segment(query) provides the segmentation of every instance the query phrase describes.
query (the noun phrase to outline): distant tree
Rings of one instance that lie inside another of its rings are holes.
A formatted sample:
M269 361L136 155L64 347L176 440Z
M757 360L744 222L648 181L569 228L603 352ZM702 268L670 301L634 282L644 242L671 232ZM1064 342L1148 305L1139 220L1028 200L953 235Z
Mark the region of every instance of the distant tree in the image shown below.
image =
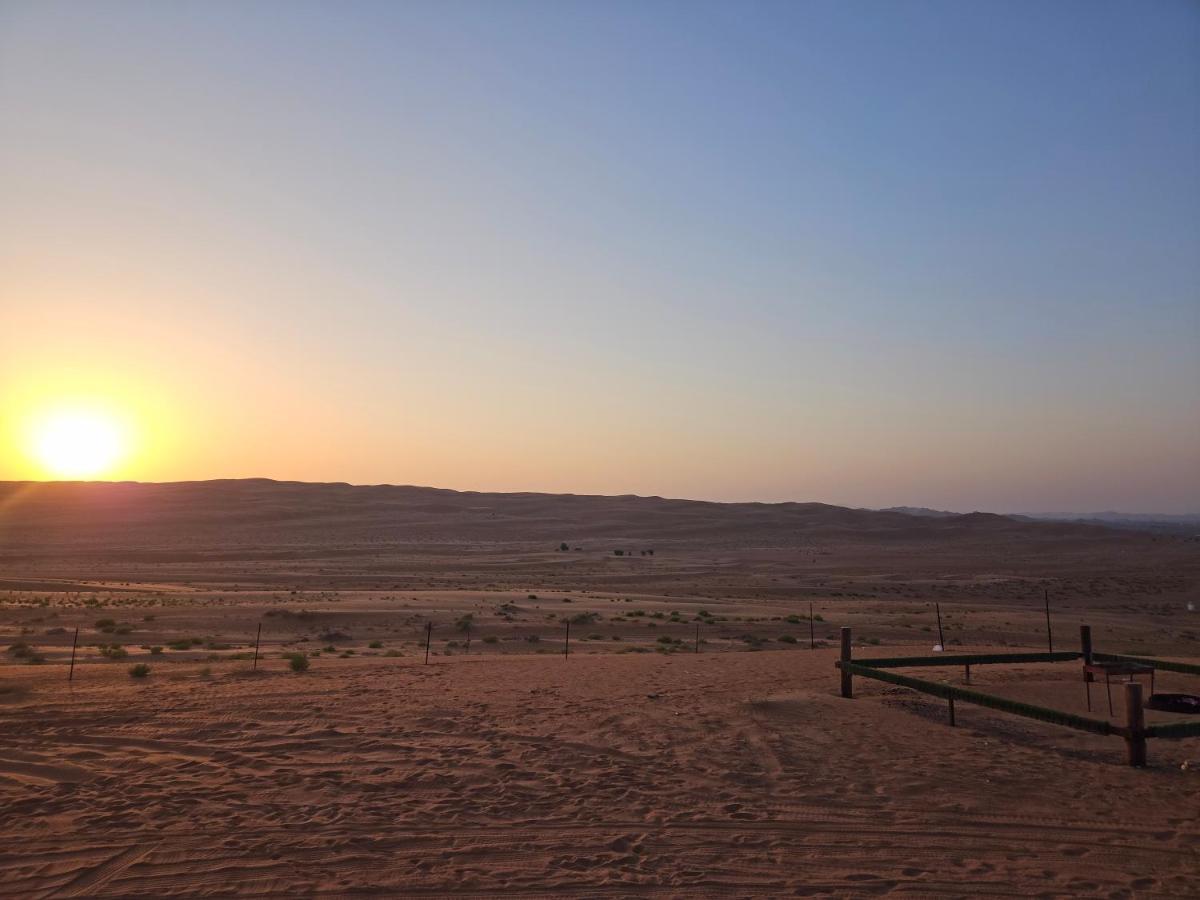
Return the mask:
M569 551L569 546L566 542L562 542L559 547L559 551L562 552Z

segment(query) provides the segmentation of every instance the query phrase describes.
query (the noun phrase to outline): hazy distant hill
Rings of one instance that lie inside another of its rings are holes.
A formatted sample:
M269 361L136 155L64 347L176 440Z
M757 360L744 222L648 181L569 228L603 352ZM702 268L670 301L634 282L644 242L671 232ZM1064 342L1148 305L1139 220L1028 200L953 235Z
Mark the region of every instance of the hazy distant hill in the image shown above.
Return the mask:
M1011 515L1012 518L1023 521L1049 521L1094 524L1100 524L1110 527L1173 534L1193 534L1200 533L1200 513L1176 515L1168 514L1125 513L1113 511L1091 513L1027 513Z
M882 512L892 512L915 516L933 518L945 518L958 516L962 514L953 512L922 507L899 506L879 510Z
M336 547L369 543L514 542L577 543L601 538L627 540L650 547L656 542L790 546L816 539L886 541L1119 539L1119 533L1093 526L1025 522L987 513L916 516L900 512L853 509L818 503L721 503L649 497L460 492L426 487L283 482L259 479L151 484L0 482L0 538L6 551L58 548L76 552L113 547L146 549L187 546L207 550L229 547L302 545Z

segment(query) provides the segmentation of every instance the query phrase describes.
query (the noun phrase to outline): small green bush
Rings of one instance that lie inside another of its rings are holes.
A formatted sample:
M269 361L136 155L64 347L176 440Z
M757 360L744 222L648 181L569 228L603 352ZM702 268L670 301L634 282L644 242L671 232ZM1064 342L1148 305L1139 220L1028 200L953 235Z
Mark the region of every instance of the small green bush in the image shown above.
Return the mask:
M129 671L130 676L134 678L146 678L150 673L150 666L144 663L140 663L131 667Z
M290 655L290 660L289 664L292 671L299 673L307 671L310 665L308 657L301 653L294 653Z
M161 655L165 649L162 646L151 646L149 652L153 655Z

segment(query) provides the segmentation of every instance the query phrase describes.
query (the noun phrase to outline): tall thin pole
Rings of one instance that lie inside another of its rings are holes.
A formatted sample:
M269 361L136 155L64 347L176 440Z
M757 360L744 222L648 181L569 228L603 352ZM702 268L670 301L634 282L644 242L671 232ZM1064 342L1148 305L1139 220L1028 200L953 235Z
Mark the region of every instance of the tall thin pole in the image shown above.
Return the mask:
M69 682L73 680L73 672L75 661L79 629L77 625L75 630L71 654L69 670L69 676L68 678Z
M810 649L815 649L815 640L813 612L813 605L810 601L809 608L810 641Z
M570 620L566 620L566 625L564 646L564 658L567 658L569 654L569 644L570 624Z
M262 626L261 621L258 625L256 637L252 670L256 670L259 656L259 651Z
M428 664L429 660L432 628L432 622L427 622L427 633L425 651L425 664Z
M700 623L697 621L695 629L695 646L694 653L699 654L699 647Z
M466 635L465 647L465 651L469 654L470 644L471 639L470 632L470 623L468 622L465 627Z
M937 616L939 639L939 644L944 650L946 645L945 644L942 626L942 622L940 612L940 604L935 602L935 607Z
M1048 589L1044 589L1044 598L1047 636L1049 652L1053 653L1053 646L1050 613L1048 598Z

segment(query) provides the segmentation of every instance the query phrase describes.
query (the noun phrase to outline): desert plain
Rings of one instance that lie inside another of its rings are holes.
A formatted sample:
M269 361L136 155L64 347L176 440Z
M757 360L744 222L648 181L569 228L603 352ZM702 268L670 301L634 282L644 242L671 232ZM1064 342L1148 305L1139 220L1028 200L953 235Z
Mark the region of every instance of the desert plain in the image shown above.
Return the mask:
M852 628L855 658L928 654L940 639L948 652L1078 649L1080 624L1091 625L1098 650L1195 662L1200 656L1200 543L1194 536L1022 521L986 514L933 518L811 504L714 504L656 498L497 494L244 480L166 485L4 483L0 498L0 895L19 897L316 896L975 896L1192 897L1200 895L1200 740L1151 740L1146 769L1126 766L1124 742L961 703L951 728L944 700L859 677L852 700L838 695L838 630ZM975 666L974 688L1072 713L1087 712L1078 662ZM1200 693L1200 679L1159 671L1158 690ZM965 672L946 666L920 675L962 685ZM1108 716L1103 685L1092 685L1093 717ZM1114 686L1112 722L1123 722L1124 690ZM1150 723L1183 719L1151 711Z

